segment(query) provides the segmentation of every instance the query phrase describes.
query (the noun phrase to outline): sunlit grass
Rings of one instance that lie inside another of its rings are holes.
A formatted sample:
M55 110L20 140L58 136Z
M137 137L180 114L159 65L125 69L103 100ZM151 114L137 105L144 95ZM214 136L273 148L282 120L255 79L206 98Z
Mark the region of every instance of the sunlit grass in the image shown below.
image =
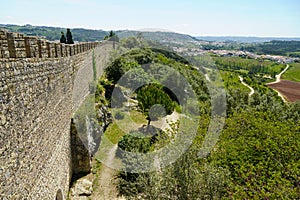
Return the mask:
M293 63L286 73L284 73L282 78L286 80L294 81L296 82L300 82L300 63Z
M119 140L125 133L116 123L111 123L113 124L110 124L105 132L106 137L114 144L117 144Z
M146 117L140 112L133 110L135 111L122 111L116 109L112 111L114 118L117 113L121 113L123 118L118 120L119 119L114 119L114 122L108 126L107 130L106 130L105 134L110 141L115 144L119 143L118 142L122 137L124 135L130 132L130 131L138 129L138 128L147 123Z

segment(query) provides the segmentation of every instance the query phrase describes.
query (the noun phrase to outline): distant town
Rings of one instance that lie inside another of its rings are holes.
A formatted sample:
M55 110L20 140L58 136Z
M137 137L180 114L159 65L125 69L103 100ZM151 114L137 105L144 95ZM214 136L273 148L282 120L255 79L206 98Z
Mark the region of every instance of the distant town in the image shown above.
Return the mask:
M260 55L253 53L245 51L237 50L204 50L200 48L196 48L178 47L172 47L173 51L177 52L178 53L190 56L192 56L207 55L208 53L217 55L225 57L236 57L236 56L240 57L256 59L267 60L271 60L280 63L290 63L298 61L300 61L300 59L286 56L274 55Z

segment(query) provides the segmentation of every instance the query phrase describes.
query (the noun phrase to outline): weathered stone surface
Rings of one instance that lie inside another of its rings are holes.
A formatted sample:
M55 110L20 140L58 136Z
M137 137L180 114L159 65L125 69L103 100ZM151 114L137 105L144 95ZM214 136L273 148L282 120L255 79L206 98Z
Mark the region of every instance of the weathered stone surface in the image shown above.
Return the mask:
M79 81L93 77L92 70L92 51L88 49L81 53L66 57L63 53L57 58L52 58L53 53L58 53L57 47L55 51L52 46L45 41L39 43L40 39L24 37L20 34L10 34L10 47L9 47L7 33L0 31L1 40L7 41L7 47L5 41L0 48L1 53L0 60L0 199L55 199L59 190L63 195L65 200L67 194L72 173L71 146L70 123L73 114L89 92L88 81ZM107 50L113 46L100 44L94 50L97 61L97 74L101 76L107 57ZM5 48L11 48L9 52L9 57L1 52L6 52ZM68 46L60 44L56 46L62 50L61 46ZM76 93L73 88L76 81ZM22 53L20 49L24 49L25 54ZM51 51L49 59L49 48ZM73 100L76 95L76 102Z
M85 177L83 178L76 181L76 182L70 190L70 197L69 195L70 200L81 200L88 199L88 197L92 195L93 188L92 187L92 181Z
M89 152L87 147L84 143L83 139L86 139L79 136L74 123L72 119L71 128L71 147L72 167L72 173L75 174L82 174L89 173L91 170L91 161Z
M92 49L100 45L100 42L85 43L70 45L62 44L62 46L53 42L50 42L44 39L39 38L34 36L24 36L23 34L7 32L5 29L0 29L0 59L3 58L49 58L73 56L78 54Z

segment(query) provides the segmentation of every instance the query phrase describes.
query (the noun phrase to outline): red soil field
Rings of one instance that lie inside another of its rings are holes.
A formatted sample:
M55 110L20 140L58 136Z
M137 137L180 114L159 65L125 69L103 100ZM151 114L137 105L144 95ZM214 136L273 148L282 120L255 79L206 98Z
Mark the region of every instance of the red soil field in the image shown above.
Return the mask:
M269 86L269 87L274 89L278 91L284 96L285 96L287 100L291 102L295 102L300 100L300 83L291 81L283 80L282 79L279 83L275 83L267 85Z

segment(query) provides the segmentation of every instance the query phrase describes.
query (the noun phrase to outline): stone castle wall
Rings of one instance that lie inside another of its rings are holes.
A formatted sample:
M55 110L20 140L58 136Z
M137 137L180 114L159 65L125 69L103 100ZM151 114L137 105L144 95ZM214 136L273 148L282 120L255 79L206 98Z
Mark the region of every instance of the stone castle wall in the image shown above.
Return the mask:
M89 82L93 76L93 57L96 58L97 75L100 76L106 63L113 45L109 43L87 43L68 45L54 43L34 37L27 37L21 34L7 32L0 29L0 199L56 199L56 195L62 193L65 200L67 194L72 173L70 126L72 115L89 92Z
M6 30L0 28L0 59L3 58L56 58L72 56L76 55L80 53L85 52L96 47L101 42L93 42L81 43L70 45L53 42L48 41L34 36L24 36L23 34L7 32Z

